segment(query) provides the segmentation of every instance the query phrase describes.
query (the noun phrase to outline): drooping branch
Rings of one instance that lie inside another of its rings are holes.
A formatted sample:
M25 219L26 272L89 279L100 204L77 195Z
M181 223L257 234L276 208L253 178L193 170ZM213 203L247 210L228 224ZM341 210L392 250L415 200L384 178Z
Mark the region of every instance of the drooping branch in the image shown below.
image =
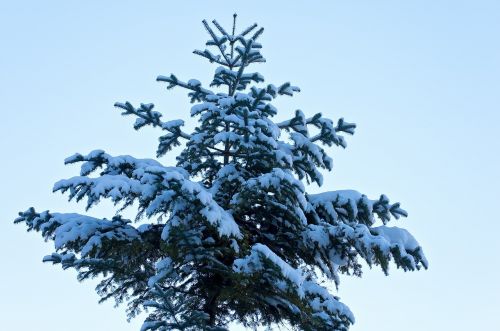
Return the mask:
M153 160L142 160L129 157L112 157L101 151L95 151L86 156L77 154L67 159L67 163L84 162L82 169L87 175L77 176L67 179L58 181L54 186L53 191L69 192L69 199L79 201L87 197L87 209L99 203L101 199L110 199L114 204L123 203L122 209L130 206L135 202L139 202L137 219L144 215L148 217L164 215L177 216L177 212L186 204L190 204L195 207L197 215L218 230L218 235L237 238L241 237L240 229L229 212L223 209L213 198L211 193L198 183L190 180L187 172L183 169L162 166ZM88 174L101 167L105 167L99 177L89 177Z

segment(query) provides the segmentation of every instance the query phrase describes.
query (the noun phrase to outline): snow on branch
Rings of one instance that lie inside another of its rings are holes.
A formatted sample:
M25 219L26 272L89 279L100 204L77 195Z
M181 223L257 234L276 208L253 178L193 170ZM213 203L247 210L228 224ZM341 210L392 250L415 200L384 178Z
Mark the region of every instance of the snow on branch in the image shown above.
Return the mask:
M169 76L159 75L156 80L161 82L165 82L169 83L166 89L171 89L177 86L182 87L191 91L187 94L191 99L192 103L196 101L200 102L205 100L205 98L209 95L215 94L213 92L207 89L203 88L198 80L192 79L187 82L180 81L173 73Z
M135 115L137 118L134 124L134 129L137 130L145 126L150 125L154 127L159 127L168 132L166 135L160 137L160 143L157 152L157 157L164 155L174 147L180 145L179 138L183 138L189 140L191 136L181 130L181 127L185 125L183 120L175 120L166 122L162 122L160 118L162 114L156 111L153 111L154 105L152 104L141 104L139 108L135 108L130 102L120 103L115 103L115 107L125 110L121 115Z
M310 211L318 221L320 219L333 223L341 221L358 222L370 226L374 224L375 220L375 215L385 224L393 217L397 219L400 217L407 217L407 212L401 208L399 203L395 203L391 204L389 200L385 195L381 195L378 200L370 200L365 195L353 190L339 190L315 194L311 194L307 196L310 203Z
M293 291L309 308L313 310L315 316L323 319L326 323L332 327L337 326L335 321L340 318L347 322L344 324L354 323L354 316L347 306L341 303L338 298L329 293L327 289L317 284L317 282L309 278L304 276L302 271L291 266L271 250L268 246L258 243L252 246L249 254L242 258L235 260L233 264L234 271L239 273L251 275L257 273L271 273L273 269L278 271L280 276L276 281L275 286L284 292ZM272 300L267 300L268 303L281 303L275 296Z
M150 225L137 228L131 225L129 220L116 216L110 220L100 219L78 214L51 213L47 211L38 213L32 208L20 213L14 223L25 223L29 231L39 231L45 239L54 241L56 251L44 257L42 261L61 265L63 269L73 268L78 272L77 276L80 281L101 276L102 278L96 288L97 293L101 296L100 303L113 297L117 305L128 300L128 312L131 317L137 315L143 304L144 298L148 296L147 280L154 275L153 261L161 257L164 253L158 252L157 241L162 229L162 225Z
M208 59L211 62L215 62L231 69L233 68L244 67L252 63L266 62L259 50L262 46L256 41L264 31L263 27L259 29L250 37L246 36L256 28L258 24L253 24L238 34L235 33L235 21L231 35L214 19L212 22L220 34L219 36L205 19L202 22L211 39L206 42L206 46L212 47L216 47L220 54L215 55L208 49L202 50L195 50L194 53Z
M388 227L384 225L377 227L373 227L376 215L384 224L390 220L391 216L397 218L408 215L397 203L391 204L386 196L382 195L379 200L371 200L357 191L349 190L342 190L308 195L307 198L310 204L307 214L314 223L309 224L303 234L304 244L312 249L317 250L316 257L322 270L338 284L337 268L341 268L346 272L358 272L359 266L355 257L359 255L370 265L375 264L380 265L387 274L389 261L394 260L395 264L405 270L418 270L422 266L427 269L428 263L419 244L406 230L395 227ZM357 253L353 255L353 249Z
M115 107L123 109L122 115L135 115L138 117L134 125L134 129L138 130L144 126L149 125L162 127L162 122L159 118L163 115L157 111L153 111L154 105L153 103L145 104L141 103L139 108L136 109L132 104L128 102L122 103L116 102L114 105Z
M122 209L132 205L135 201L139 201L139 212L137 218L144 214L148 217L159 215L182 213L188 210L192 213L197 213L218 230L220 236L229 236L240 237L241 235L238 227L231 215L217 204L212 198L212 194L201 185L188 179L188 174L184 169L173 167L163 167L157 161L136 159L129 156L112 157L101 151L95 151L86 156L77 154L67 159L67 163L84 162L82 169L83 175L59 181L54 185L54 191L69 192L69 199L80 200L87 197L87 209L98 203L101 198L108 198L116 204L123 202ZM98 177L93 178L86 176L98 168L104 168Z
M264 81L264 77L260 73L256 72L252 73L243 73L239 76L237 71L235 71L222 67L218 67L215 72L214 78L210 86L214 86L218 87L222 85L235 86L235 90L244 90L251 82L259 83Z
M305 280L302 285L304 292L308 298L310 305L314 312L314 315L322 319L331 327L342 328L341 325L352 324L356 322L353 314L347 306L339 301L339 298L331 294L325 287L321 286L316 282ZM343 322L338 326L338 319L340 318Z
M428 262L419 244L409 232L402 228L382 226L371 228L363 224L354 224L338 223L334 225L321 221L318 225L310 224L303 233L304 242L306 246L316 250L323 258L325 265L332 263L335 272L339 267L348 272L357 271L348 269L357 263L355 259L358 255L370 265L380 265L384 273L388 273L389 261L394 260L395 265L406 271L418 270L422 267L427 268ZM352 249L357 253L354 255Z
M343 136L337 134L337 132L342 132L353 135L356 124L345 122L343 118L339 119L336 126L333 125L333 121L330 119L322 117L321 113L316 114L310 118L306 118L302 111L296 110L295 117L289 120L281 122L277 124L280 128L289 131L293 130L294 131L302 134L307 137L309 137L309 133L307 125L311 125L321 130L320 133L311 138L310 137L311 142L319 141L326 145L331 146L334 144L345 148L347 145Z
M333 162L326 152L318 143L329 146L335 145L339 146L346 147L346 143L344 137L336 132L342 132L350 134L354 133L355 124L347 123L341 117L335 127L332 120L325 118L319 113L308 119L301 110L296 110L295 115L292 119L275 124L280 129L289 132L289 137L293 141L293 145L284 142L280 142L281 150L292 156L292 165L295 172L301 179L305 178L309 183L309 180L315 182L321 187L323 180L322 175L318 168L332 170ZM316 135L310 138L309 126L313 126L321 131Z
M130 221L123 219L119 216L114 217L112 220L100 219L73 213L67 214L43 212L38 214L32 207L26 211L19 213L19 217L15 221L15 223L26 223L29 231L39 231L46 240L54 240L55 250L68 250L79 253L83 258L92 253L93 257L99 256L98 252L102 245L104 240L113 241L121 241L130 242L134 240L141 240L140 234L135 227L129 225ZM52 255L54 256L44 257L44 261L60 262L68 259L68 256Z

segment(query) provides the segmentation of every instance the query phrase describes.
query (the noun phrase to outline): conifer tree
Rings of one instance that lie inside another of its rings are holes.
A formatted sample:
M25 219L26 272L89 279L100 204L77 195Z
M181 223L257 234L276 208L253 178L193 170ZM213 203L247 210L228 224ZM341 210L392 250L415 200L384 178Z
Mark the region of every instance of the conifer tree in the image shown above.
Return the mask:
M114 104L125 115L135 117L135 130L149 125L163 131L156 154L159 159L174 147L184 145L175 166L165 166L153 159L138 159L131 156L112 156L101 150L71 156L65 160L66 164L81 163L81 175L57 182L52 190L69 194L69 200L85 200L87 209L109 198L119 209L111 219L99 219L83 215L35 211L32 207L15 220L55 243L55 252L42 260L77 270L79 280L102 277L96 289L102 301L113 298L118 303L127 302L130 318L145 310L149 314L140 330L226 330L229 322L236 321L248 327L264 326L285 323L301 330L347 330L355 320L350 310L322 284L329 280L338 286L340 274L361 276L362 260L370 266L377 265L387 274L390 260L399 268L412 271L428 265L420 246L406 230L385 225L390 219L408 216L398 203L391 203L385 195L373 200L354 190L331 191L318 194L308 194L303 183L322 185L322 170L332 170L332 160L324 148L332 146L346 147L345 135L354 134L355 125L339 119L335 122L319 113L309 117L298 109L289 120L277 123L272 120L278 111L271 103L281 96L292 96L301 90L289 83L278 85L264 84L264 77L250 68L265 61L258 41L264 30L254 24L237 34L235 14L232 29L227 31L216 21L202 23L209 35L206 49L193 51L217 66L210 87L205 87L196 79L184 81L174 75L158 76L157 81L166 83L168 89L179 88L186 89L192 103L191 114L199 123L191 133L185 132L183 120L165 121L153 104L141 104L137 107L128 102ZM134 222L119 215L126 207L138 207Z

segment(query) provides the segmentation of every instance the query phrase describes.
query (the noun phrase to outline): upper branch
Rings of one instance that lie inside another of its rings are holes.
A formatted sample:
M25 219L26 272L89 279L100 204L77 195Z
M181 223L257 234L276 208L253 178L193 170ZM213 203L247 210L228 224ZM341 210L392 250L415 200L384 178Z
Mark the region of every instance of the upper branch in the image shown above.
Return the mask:
M206 44L212 45L216 45L219 49L222 56L223 56L227 66L230 66L231 61L225 52L226 46L225 48L225 43L228 39L228 35L222 28L219 24L214 23L219 29L220 30L224 31L222 36L221 38L217 37L217 36L212 29L211 29L206 20L203 20L202 22L205 28L212 38L212 43L208 43Z
M207 89L203 88L198 80L192 79L186 83L179 80L177 78L175 75L171 74L169 77L161 75L157 76L157 81L166 82L170 84L166 88L169 89L179 86L192 91L188 94L191 98L191 103L196 101L200 102L205 100L206 96L215 94L213 92Z
M277 124L280 129L284 129L288 131L292 130L301 134L308 138L312 142L319 141L326 145L330 146L333 144L346 148L347 144L343 136L336 134L340 132L353 135L356 125L352 123L345 122L343 118L339 119L336 126L333 125L333 121L330 119L322 117L322 113L318 113L307 119L301 110L297 110L294 118L278 123ZM307 125L311 125L321 130L319 134L309 138L309 133Z
M150 125L154 127L160 127L169 133L160 137L160 144L157 151L158 157L163 155L174 147L180 145L178 138L183 138L189 140L192 136L180 130L184 124L184 120L176 120L164 122L160 120L162 114L156 111L153 111L154 105L152 104L141 104L139 108L135 108L130 102L122 103L117 102L114 106L125 110L121 115L135 115L138 117L133 127L137 130L145 126Z

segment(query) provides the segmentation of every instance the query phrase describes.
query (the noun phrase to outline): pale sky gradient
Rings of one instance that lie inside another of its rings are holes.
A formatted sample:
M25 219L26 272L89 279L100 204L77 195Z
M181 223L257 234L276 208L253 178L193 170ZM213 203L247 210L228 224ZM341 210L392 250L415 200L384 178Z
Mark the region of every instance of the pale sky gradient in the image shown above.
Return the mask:
M358 318L351 331L493 330L500 325L500 220L498 215L500 178L500 0L350 1L4 1L0 2L0 98L2 102L0 127L1 175L0 202L0 330L75 331L139 330L141 319L127 323L123 308L114 309L111 303L98 305L92 283L78 284L74 273L40 262L43 256L52 252L51 243L44 243L38 234L26 234L24 226L11 224L18 212L32 206L41 211L83 212L82 206L67 203L64 196L50 193L54 182L77 174L77 168L63 166L63 159L76 152L84 153L100 148L112 154L130 154L137 157L154 157L159 130L133 131L131 118L123 118L113 107L114 101L154 102L167 119L188 119L190 105L183 91L166 92L165 85L155 82L156 75L174 73L181 79L196 78L207 84L216 68L190 52L203 47L206 37L200 20L215 18L228 25L234 12L239 13L241 28L255 21L267 28L261 40L267 62L258 68L268 81L277 84L288 81L303 88L298 96L279 103L279 119L288 118L298 108L311 115L319 111L333 118L342 117L359 125L356 134L348 139L348 150L332 149L335 166L321 190L356 189L376 199L383 192L409 212L409 218L391 223L409 229L423 246L430 263L430 270L408 274L394 268L386 278L379 269L367 270L361 279L342 277L338 294ZM114 211L107 203L90 214L110 218ZM175 153L160 160L167 165L173 165Z

